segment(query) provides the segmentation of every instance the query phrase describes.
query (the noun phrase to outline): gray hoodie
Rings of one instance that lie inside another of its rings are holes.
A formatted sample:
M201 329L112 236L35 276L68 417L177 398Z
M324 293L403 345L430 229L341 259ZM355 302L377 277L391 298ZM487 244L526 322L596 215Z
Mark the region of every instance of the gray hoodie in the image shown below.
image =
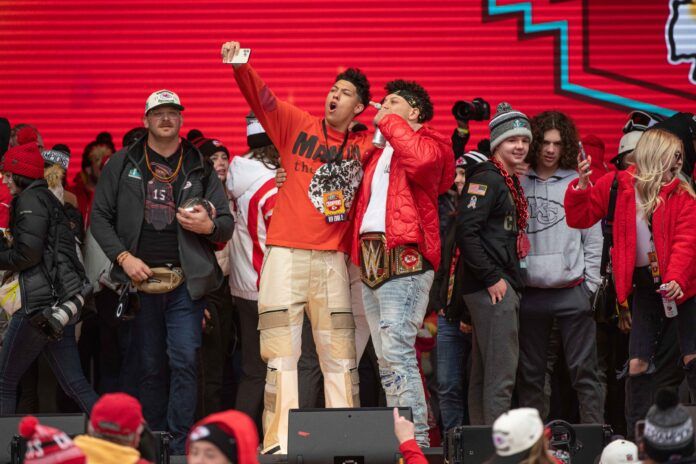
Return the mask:
M594 293L600 281L600 267L603 238L599 222L589 229L578 230L567 226L564 205L564 196L570 182L579 176L575 170L559 169L545 181L539 178L533 169L519 179L529 203L529 219L527 231L531 246L530 252L526 259L526 267L522 273L526 286L537 288L564 288L583 279L589 290Z

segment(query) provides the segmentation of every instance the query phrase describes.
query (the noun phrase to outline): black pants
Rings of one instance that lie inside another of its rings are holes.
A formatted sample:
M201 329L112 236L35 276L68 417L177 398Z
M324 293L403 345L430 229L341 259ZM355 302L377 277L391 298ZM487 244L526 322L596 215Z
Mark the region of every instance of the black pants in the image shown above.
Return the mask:
M300 409L309 408L317 408L324 407L325 403L323 385L323 376L319 362L310 321L305 313L303 320L301 354L298 364L298 388L299 396L298 401Z
M113 392L125 392L138 398L137 365L137 352L131 338L132 321L121 321L115 318L115 311L119 301L118 294L108 289L104 289L93 296L97 314L98 336L98 342L99 352L97 357L99 368L98 386L97 391L101 394Z
M520 306L520 325L519 334L520 354L517 385L518 397L521 406L536 407L541 413L545 409L544 400L544 387L547 364L548 345L553 321L557 322L571 383L578 396L581 422L586 423L603 423L604 400L599 382L595 338L595 323L591 316L588 291L582 285L571 288L557 289L541 289L529 288L524 291Z
M692 298L678 306L679 315L675 318L669 319L665 317L661 297L655 290L648 266L634 269L633 281L634 287L632 306L632 326L629 343L629 359L639 359L648 362L648 370L638 375L628 375L626 386L626 419L629 437L633 435L633 429L636 421L644 418L653 401L653 393L661 388L678 386L685 375L692 397L696 395L696 367L692 364L689 369L682 369L681 357L687 355L696 353L696 299Z
M264 394L266 371L266 364L260 356L260 346L258 326L258 302L235 297L234 300L239 319L239 335L241 347L241 366L242 374L236 395L236 409L249 415L256 423L259 437L263 437L262 425L261 421L264 404Z
M211 326L204 332L202 339L201 358L202 389L199 388L200 395L199 408L199 416L205 416L223 410L223 382L225 375L232 367L232 357L236 335L234 320L234 306L227 279L221 287L207 295L208 308L211 318L207 323Z
M615 323L597 322L597 346L600 383L604 394L605 402L605 422L611 425L614 432L623 436L627 434L625 419L625 408L624 404L625 386L623 378L617 378L617 372L621 371L628 357L628 335L621 332Z

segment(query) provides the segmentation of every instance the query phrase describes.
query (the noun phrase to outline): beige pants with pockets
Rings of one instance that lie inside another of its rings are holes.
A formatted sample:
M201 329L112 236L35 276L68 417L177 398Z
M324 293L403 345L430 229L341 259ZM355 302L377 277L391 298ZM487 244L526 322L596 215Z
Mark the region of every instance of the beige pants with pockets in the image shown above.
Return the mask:
M351 310L350 280L347 267L345 254L335 251L318 251L279 247L268 247L260 277L259 310L259 321L261 356L267 363L267 373L264 400L263 426L264 430L264 451L279 445L281 454L287 453L288 424L288 410L298 407L298 382L297 363L301 354L301 334L304 311L310 319L318 356L324 379L324 392L327 407L359 407L359 392L355 345L355 324Z

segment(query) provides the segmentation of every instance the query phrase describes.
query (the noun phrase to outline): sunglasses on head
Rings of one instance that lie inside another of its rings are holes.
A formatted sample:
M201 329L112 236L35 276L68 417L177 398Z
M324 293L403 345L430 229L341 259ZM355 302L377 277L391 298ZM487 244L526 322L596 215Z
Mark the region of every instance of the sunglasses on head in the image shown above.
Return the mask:
M629 118L626 124L623 129L623 133L627 133L633 131L646 131L646 130L660 122L660 119L658 119L653 115L649 113L639 110L634 110L629 114Z

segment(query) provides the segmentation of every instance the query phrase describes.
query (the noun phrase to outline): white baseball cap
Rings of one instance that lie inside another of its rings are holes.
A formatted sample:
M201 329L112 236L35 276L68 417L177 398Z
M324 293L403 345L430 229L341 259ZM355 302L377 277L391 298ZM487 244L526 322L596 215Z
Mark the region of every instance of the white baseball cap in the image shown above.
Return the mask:
M496 454L503 457L510 456L523 452L531 448L543 436L544 426L537 409L533 408L517 408L502 414L494 423L492 429L492 433L493 443L496 449Z
M619 146L618 153L620 155L630 151L634 150L637 144L644 132L642 131L632 131L627 133L621 138Z
M614 464L639 463L638 452L637 445L627 440L620 439L612 442L605 447L600 458L599 464Z
M171 91L164 89L152 93L148 98L146 102L145 109L145 114L154 109L160 106L166 105L176 107L179 111L184 110L184 107L181 105L180 100L177 94Z

